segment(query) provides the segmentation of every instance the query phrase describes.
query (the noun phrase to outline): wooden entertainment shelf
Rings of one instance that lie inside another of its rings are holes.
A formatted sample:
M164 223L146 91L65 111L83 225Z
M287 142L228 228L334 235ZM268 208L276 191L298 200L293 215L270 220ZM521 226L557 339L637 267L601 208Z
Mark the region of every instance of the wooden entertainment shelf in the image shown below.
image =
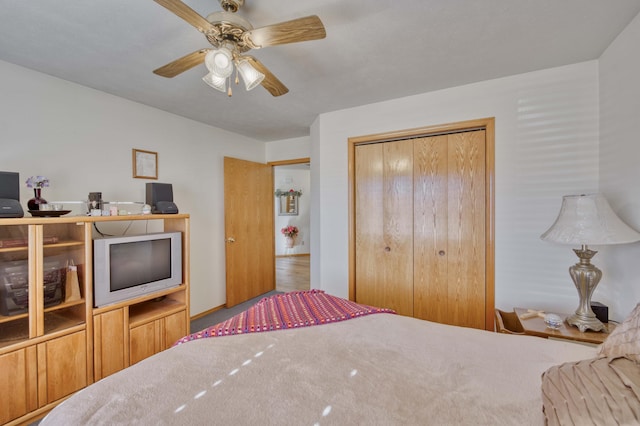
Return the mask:
M93 217L80 216L52 218L38 217L14 219L0 219L0 394L0 424L28 424L42 417L56 405L77 391L92 383L172 346L174 342L189 333L189 234L190 220L187 214L166 215L136 215ZM183 273L182 283L175 287L100 308L93 308L93 238L98 235L98 227L118 226L129 234L137 233L178 231L182 233ZM64 287L68 264L72 261L77 266L81 300L65 301ZM142 226L142 232L129 230L130 225Z

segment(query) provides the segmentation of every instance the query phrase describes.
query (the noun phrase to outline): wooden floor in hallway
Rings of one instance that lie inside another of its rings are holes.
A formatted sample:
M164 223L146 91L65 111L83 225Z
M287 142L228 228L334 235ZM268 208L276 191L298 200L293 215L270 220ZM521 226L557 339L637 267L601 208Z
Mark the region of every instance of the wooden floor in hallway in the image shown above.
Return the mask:
M276 257L276 290L284 292L306 290L310 289L310 255L298 255L296 256L290 256Z

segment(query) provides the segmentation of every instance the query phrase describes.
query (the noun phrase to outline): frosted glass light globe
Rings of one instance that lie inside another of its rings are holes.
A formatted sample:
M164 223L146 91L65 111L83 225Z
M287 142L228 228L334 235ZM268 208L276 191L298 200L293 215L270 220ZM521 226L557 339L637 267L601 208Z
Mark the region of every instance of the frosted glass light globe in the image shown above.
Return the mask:
M211 73L218 77L223 78L230 76L233 71L232 53L227 48L223 47L216 50L210 50L205 56L205 64Z

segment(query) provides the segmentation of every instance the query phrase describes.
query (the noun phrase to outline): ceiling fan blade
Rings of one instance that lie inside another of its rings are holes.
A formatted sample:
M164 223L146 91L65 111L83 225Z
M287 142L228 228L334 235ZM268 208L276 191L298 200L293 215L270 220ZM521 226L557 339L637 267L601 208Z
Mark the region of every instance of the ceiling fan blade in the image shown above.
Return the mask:
M255 58L251 56L243 56L248 59L252 66L258 71L265 75L265 77L261 83L261 85L275 97L280 96L286 94L289 90L283 83L279 81L277 77L273 74L259 61Z
M253 48L258 48L276 45L312 40L321 39L326 37L325 29L319 17L315 15L305 17L292 20L259 28L248 31L243 35L243 39Z
M164 77L171 78L204 62L206 54L210 49L202 49L184 56L153 71L153 73Z
M153 0L157 3L163 6L173 13L187 22L203 33L214 30L212 24L180 0Z

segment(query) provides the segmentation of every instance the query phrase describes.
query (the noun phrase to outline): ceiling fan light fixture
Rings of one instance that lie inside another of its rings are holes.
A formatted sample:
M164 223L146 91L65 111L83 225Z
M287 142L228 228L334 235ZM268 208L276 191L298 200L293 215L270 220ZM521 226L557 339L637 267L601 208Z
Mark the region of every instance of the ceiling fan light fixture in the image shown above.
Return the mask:
M203 81L213 88L224 93L226 90L226 78L216 76L212 71L202 78Z
M251 23L234 12L243 6L246 0L219 0L223 10L214 12L204 17L180 0L154 0L158 3L202 33L213 48L200 49L171 62L153 71L156 75L171 78L200 64L204 61L211 75L205 76L205 81L213 87L219 90L221 78L229 79L228 87L231 88L231 75L234 69L242 76L247 90L251 90L260 84L274 97L286 94L290 90L280 81L259 61L251 56L239 56L252 49L322 39L326 37L324 25L318 16L312 15L260 27L254 29Z
M247 59L241 58L236 64L237 69L243 80L247 91L251 90L260 84L264 79L265 75L257 70L251 65Z
M209 71L218 77L223 78L230 76L233 71L233 56L230 50L225 47L220 47L222 48L210 50L205 56L205 64Z

